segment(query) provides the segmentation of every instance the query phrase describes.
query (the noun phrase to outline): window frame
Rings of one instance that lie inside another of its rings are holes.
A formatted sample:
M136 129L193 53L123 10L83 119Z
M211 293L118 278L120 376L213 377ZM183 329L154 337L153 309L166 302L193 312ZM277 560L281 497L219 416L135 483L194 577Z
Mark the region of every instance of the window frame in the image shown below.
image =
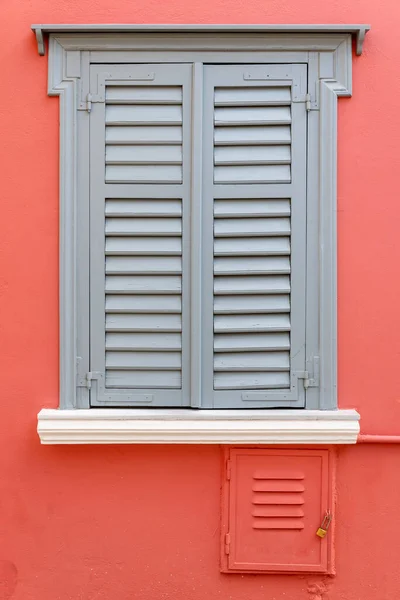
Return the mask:
M81 334L88 319L87 308L82 308L87 282L77 262L88 259L90 245L82 240L79 229L87 225L88 211L79 204L79 196L88 192L88 173L78 167L87 153L89 141L86 97L89 92L89 64L112 62L118 50L118 62L177 62L192 62L199 68L199 63L278 63L308 63L310 101L308 117L308 164L319 165L319 169L309 170L307 185L307 238L311 244L319 240L319 266L315 265L315 256L307 252L308 269L319 268L318 286L310 292L314 300L308 303L307 315L319 314L319 332L313 343L320 349L320 385L318 393L309 388L306 408L300 412L321 414L322 423L337 407L337 358L336 221L337 170L337 97L351 97L352 51L352 33L344 26L344 33L255 33L243 26L239 32L222 26L213 33L200 31L188 35L183 32L133 33L54 33L50 35L49 50L48 95L60 97L60 408L66 411L95 412L99 409L89 408L87 348L88 342ZM245 421L258 411L249 410L239 418ZM354 424L353 433L358 427L358 413L351 411ZM123 417L122 412L130 409L109 409ZM153 408L154 417L166 410ZM313 374L314 364L307 364L308 373ZM286 408L286 416L296 412Z

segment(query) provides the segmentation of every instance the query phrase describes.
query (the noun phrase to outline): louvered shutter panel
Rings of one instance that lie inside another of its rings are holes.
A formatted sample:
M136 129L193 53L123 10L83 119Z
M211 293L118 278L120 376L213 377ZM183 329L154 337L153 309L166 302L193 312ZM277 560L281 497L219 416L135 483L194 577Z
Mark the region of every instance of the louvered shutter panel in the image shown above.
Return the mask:
M297 379L305 364L305 284L306 218L306 67L302 65L264 65L260 66L209 66L205 68L204 118L204 136L205 270L213 280L213 285L206 289L204 306L208 308L204 337L203 370L206 403L213 407L304 406L304 389Z
M187 65L100 65L91 67L92 109L90 119L90 296L91 369L93 380L91 395L91 405L122 405L181 406L190 404L188 374L189 354L189 285L188 281L190 198L191 67Z

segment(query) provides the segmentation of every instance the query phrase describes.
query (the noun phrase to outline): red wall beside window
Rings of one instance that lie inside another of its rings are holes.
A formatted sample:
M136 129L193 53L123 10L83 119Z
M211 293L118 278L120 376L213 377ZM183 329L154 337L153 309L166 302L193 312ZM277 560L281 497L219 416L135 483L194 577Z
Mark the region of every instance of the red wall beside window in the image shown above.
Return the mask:
M336 493L335 551L337 576L221 574L219 570L220 448L212 446L41 447L35 431L38 410L58 405L58 99L47 97L47 58L39 57L30 23L371 23L362 55L353 59L353 98L339 100L338 270L339 298L339 407L359 409L363 434L400 434L400 312L399 308L400 210L398 183L400 168L400 76L398 46L399 2L391 0L381 4L373 0L322 2L318 0L202 0L114 0L28 0L3 0L0 6L0 53L1 75L0 114L0 223L0 600L302 600L392 600L398 596L400 581L398 545L400 493L398 472L400 445L360 445L338 449Z

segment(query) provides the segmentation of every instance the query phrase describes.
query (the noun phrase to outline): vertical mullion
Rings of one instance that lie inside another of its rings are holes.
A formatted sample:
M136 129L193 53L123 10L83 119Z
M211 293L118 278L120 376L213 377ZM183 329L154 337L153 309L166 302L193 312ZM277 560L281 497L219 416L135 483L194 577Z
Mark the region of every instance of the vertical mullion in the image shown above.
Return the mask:
M105 373L105 208L105 196L106 192L105 185L105 103L93 103L90 115L90 205L89 209L90 231L90 370ZM93 69L91 75L91 89L95 89L97 72ZM91 401L96 390L97 386L91 389Z
M320 152L319 143L320 121L320 111L311 109L308 113L307 126L307 255L306 318L306 369L313 373L313 367L312 356L320 356L319 343L319 290L320 272L319 249L319 185L318 164ZM308 388L306 395L306 409L320 409L320 388ZM309 90L312 90L318 75L311 67L309 71Z
M77 282L77 299L78 307L76 312L77 324L76 338L77 342L77 367L78 377L82 378L86 372L90 371L90 327L89 322L90 308L89 304L90 300L89 286L90 274L89 260L90 252L89 194L89 178L90 168L88 168L90 148L89 139L89 116L85 111L80 111L77 116L79 130L78 151L78 163L80 167L77 175L78 179L77 200L77 220L76 224L77 232L76 274ZM81 384L77 389L77 408L89 408L89 390Z
M182 214L182 287L181 295L182 305L181 317L182 321L181 372L182 381L179 405L189 406L191 394L191 368L192 362L191 358L192 350L191 319L192 308L191 303L192 290L191 285L192 255L193 251L191 245L191 224L192 220L191 191L192 149L191 141L193 116L192 95L192 70L190 66L179 65L180 75L178 80L182 86L182 104L183 116L182 120L183 134L182 146L183 150L183 176L181 190Z
M214 301L214 93L215 77L213 67L206 67L204 75L204 85L203 100L204 104L203 119L203 205L202 254L203 258L202 271L202 309L203 314L202 325L202 408L210 408L214 406Z
M305 345L306 323L306 216L307 212L306 195L306 161L307 157L306 134L306 112L304 103L292 102L291 107L292 114L291 143L292 160L291 227L291 289L290 293L291 317L290 366L292 375L305 369L305 360L306 354ZM306 66L298 65L293 67L295 80L299 86L301 78L306 78ZM298 397L299 405L305 406L305 393L304 386L299 382L298 387Z
M191 349L191 407L200 407L202 395L202 222L203 218L202 211L202 165L203 137L203 63L195 63L193 67L192 84L192 141L191 180L191 234L190 238L191 262L191 325L190 329Z
M89 408L90 404L89 391L86 386L82 386L82 378L90 369L90 338L89 317L90 313L89 306L90 299L89 288L89 254L90 242L89 235L90 231L89 222L89 156L90 150L89 131L89 116L87 112L77 110L76 117L77 129L79 133L77 141L77 164L76 213L76 252L75 256L76 284L76 366L79 383L76 390L76 408ZM83 50L81 54L82 84L82 93L80 99L78 95L78 102L84 97L89 89L90 79L90 64L89 52Z

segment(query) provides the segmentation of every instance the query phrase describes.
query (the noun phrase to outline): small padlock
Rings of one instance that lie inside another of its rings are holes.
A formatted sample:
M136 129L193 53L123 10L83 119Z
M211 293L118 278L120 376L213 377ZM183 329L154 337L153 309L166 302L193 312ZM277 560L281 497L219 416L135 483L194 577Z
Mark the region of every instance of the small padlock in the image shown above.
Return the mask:
M327 511L321 524L316 533L316 535L320 537L321 538L325 538L326 535L329 527L332 520L332 516L330 512L328 511Z
M320 537L320 538L324 538L326 536L327 532L327 530L320 527L319 527L316 533L316 535Z

